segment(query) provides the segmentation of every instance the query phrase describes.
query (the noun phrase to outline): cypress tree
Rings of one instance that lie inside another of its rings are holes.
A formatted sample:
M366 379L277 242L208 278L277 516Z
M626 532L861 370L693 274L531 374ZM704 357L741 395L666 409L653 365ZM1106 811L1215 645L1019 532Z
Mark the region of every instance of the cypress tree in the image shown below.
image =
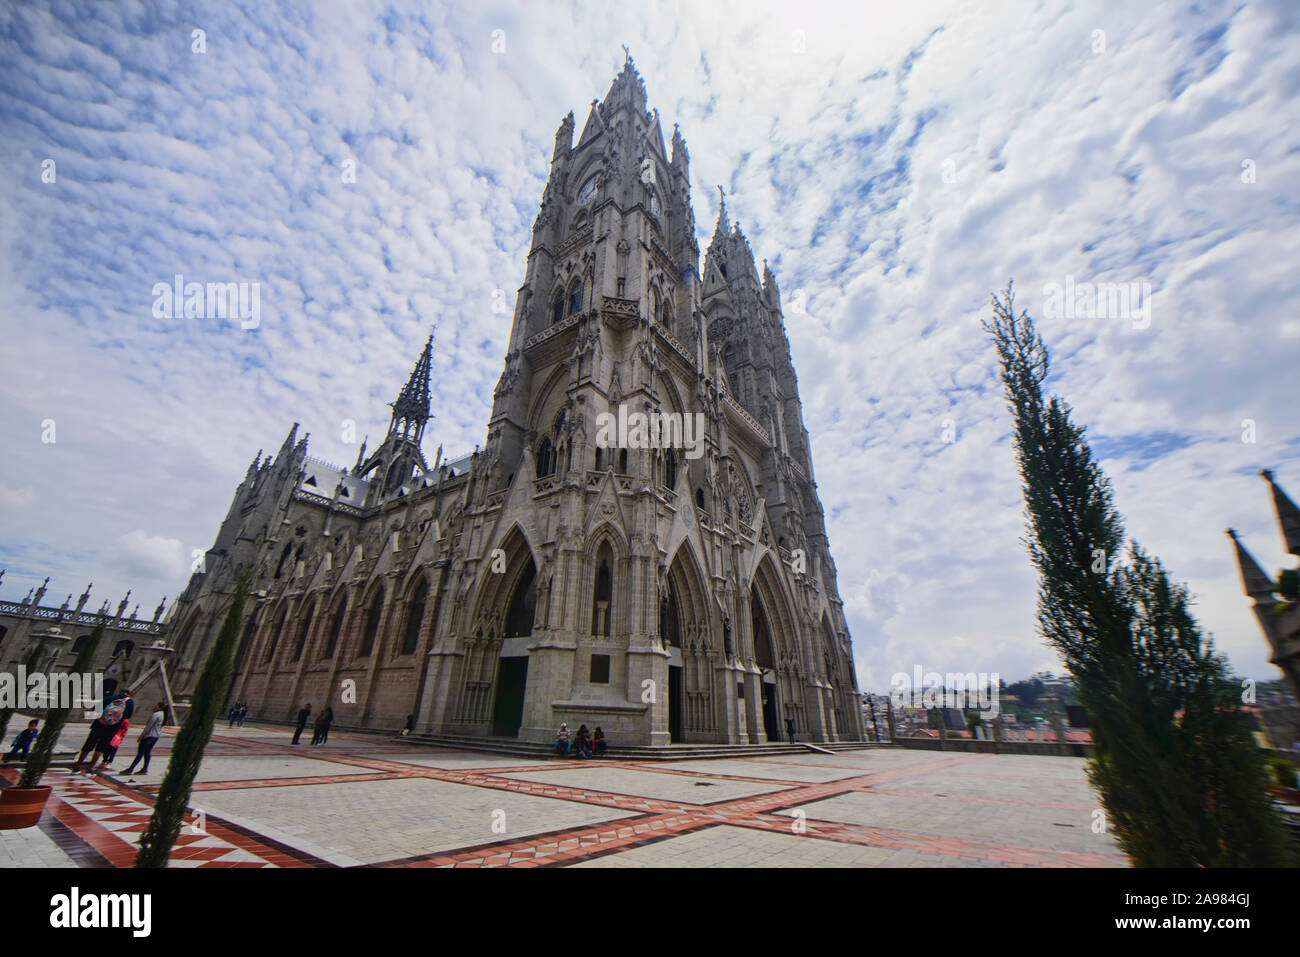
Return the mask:
M184 821L193 784L234 669L234 659L251 577L250 570L245 570L240 576L224 622L205 664L192 698L193 704L176 737L169 763L159 790L154 811L140 842L141 847L135 864L136 868L161 868L165 866Z
M1133 542L1122 556L1125 534L1109 483L1085 440L1085 429L1072 423L1070 406L1055 396L1045 401L1041 387L1050 370L1050 356L1028 313L1015 314L1012 285L993 297L993 320L983 325L997 348L1005 392L1014 421L1014 437L1027 511L1027 548L1039 573L1038 618L1043 637L1064 659L1089 717L1096 749L1089 770L1122 848L1141 866L1264 866L1290 863L1290 849L1267 796L1265 764L1252 739L1226 664L1191 615L1186 587L1171 583L1162 565Z

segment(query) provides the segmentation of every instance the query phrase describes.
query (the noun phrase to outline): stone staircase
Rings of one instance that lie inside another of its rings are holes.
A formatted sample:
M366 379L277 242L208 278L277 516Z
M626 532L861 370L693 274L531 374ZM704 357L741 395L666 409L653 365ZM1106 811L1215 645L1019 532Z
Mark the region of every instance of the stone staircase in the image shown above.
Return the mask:
M786 754L816 754L818 749L825 751L861 750L895 747L886 743L844 741L840 742L819 742L809 745L803 743L731 744L674 744L663 747L629 745L609 747L605 758L616 760L645 761L673 761L728 758L749 758ZM430 746L460 750L542 758L556 757L553 745L510 738L428 733L416 733L399 739L407 744Z

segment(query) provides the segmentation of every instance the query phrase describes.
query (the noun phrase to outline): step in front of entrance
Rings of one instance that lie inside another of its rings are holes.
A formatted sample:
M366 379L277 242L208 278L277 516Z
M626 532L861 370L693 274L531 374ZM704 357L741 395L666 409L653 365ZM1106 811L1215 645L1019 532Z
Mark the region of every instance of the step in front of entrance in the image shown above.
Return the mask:
M614 760L658 761L676 761L698 759L739 758L784 754L813 754L818 753L798 742L759 744L700 744L680 743L661 747L635 746L610 747L605 757ZM555 755L554 745L523 741L517 739L438 734L412 734L401 739L406 743L462 750L523 756L550 757ZM825 751L859 750L895 747L884 742L815 742L815 748Z

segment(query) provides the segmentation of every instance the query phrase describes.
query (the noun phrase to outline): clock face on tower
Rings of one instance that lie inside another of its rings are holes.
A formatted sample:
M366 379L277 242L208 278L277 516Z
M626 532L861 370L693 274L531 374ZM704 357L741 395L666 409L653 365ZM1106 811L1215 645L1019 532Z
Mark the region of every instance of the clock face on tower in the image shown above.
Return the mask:
M577 199L578 205L584 205L590 202L595 196L597 190L599 177L593 176L588 179L579 192Z

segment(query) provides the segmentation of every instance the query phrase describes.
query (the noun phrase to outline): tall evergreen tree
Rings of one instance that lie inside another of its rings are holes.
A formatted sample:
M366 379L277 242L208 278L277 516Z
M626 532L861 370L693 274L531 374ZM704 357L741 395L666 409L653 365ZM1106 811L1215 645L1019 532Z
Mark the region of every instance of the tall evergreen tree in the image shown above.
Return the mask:
M222 706L235 666L234 660L251 577L247 568L240 576L221 630L210 652L192 696L192 706L177 735L150 821L140 841L141 848L136 861L136 868L161 868L166 866L170 853L182 827L191 791L217 716Z
M1001 297L993 296L993 320L983 325L997 347L1005 393L1014 418L1015 442L1028 516L1026 545L1040 576L1038 619L1043 636L1064 658L1089 717L1096 749L1089 771L1123 849L1141 866L1258 866L1290 863L1290 848L1268 800L1264 762L1252 740L1225 664L1191 616L1186 588L1170 582L1161 564L1132 542L1126 559L1120 554L1126 538L1111 487L1085 440L1085 429L1071 422L1070 407L1056 396L1045 401L1042 390L1051 358L1028 313L1015 314L1012 286Z

